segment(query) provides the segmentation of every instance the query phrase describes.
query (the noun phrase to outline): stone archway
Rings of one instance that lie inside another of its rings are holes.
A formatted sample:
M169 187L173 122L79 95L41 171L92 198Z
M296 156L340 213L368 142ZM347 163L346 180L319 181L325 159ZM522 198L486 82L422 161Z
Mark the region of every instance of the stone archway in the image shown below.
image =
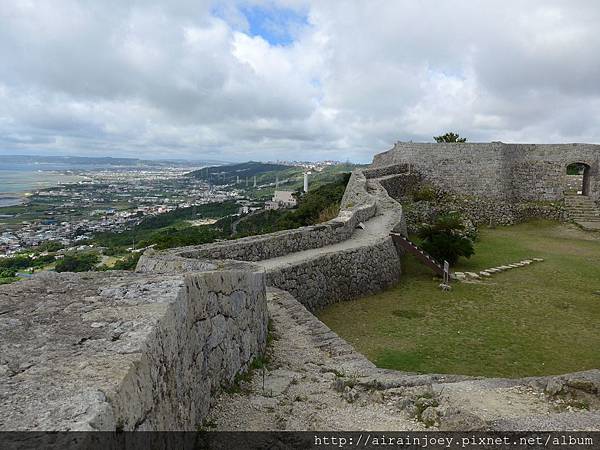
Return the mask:
M566 170L566 178L565 195L576 195L589 196L591 184L590 181L590 167L587 163L576 162L567 165Z

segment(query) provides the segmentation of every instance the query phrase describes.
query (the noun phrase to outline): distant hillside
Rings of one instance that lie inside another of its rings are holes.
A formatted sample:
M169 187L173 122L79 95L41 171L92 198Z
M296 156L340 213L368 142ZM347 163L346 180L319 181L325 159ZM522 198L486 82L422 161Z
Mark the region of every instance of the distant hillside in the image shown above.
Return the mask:
M235 183L239 177L240 183L245 183L248 177L249 183L253 183L253 177L257 176L257 183L274 182L277 174L291 169L295 171L302 171L300 169L285 165L250 161L250 162L214 167L210 167L188 173L187 175L198 179L210 181L214 184L221 185ZM269 174L269 176L264 175Z

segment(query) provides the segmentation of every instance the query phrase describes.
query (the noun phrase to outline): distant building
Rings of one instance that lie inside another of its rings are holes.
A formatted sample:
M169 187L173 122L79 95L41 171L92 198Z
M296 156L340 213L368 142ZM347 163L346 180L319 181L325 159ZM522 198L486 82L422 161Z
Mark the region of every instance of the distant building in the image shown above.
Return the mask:
M293 191L275 191L272 200L265 203L265 208L270 209L289 208L297 206L297 201L293 194Z

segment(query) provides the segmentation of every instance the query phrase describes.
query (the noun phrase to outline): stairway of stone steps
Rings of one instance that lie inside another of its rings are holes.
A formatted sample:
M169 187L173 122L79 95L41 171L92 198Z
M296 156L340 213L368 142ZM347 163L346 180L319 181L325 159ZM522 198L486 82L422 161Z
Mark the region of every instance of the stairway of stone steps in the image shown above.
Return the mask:
M565 197L565 205L570 219L571 219L577 222L600 222L600 211L593 200L589 197L580 195L569 195Z

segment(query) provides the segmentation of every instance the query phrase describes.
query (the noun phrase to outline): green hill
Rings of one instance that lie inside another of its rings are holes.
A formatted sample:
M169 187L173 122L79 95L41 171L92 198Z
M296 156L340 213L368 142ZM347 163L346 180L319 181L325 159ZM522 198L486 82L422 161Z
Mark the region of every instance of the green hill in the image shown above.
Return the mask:
M257 183L264 183L275 182L276 174L283 173L291 169L302 169L285 165L250 161L243 163L214 167L205 168L188 173L187 175L198 179L210 181L216 185L223 185L235 183L239 177L240 183L245 184L247 177L250 183L253 183L253 177L257 176Z

